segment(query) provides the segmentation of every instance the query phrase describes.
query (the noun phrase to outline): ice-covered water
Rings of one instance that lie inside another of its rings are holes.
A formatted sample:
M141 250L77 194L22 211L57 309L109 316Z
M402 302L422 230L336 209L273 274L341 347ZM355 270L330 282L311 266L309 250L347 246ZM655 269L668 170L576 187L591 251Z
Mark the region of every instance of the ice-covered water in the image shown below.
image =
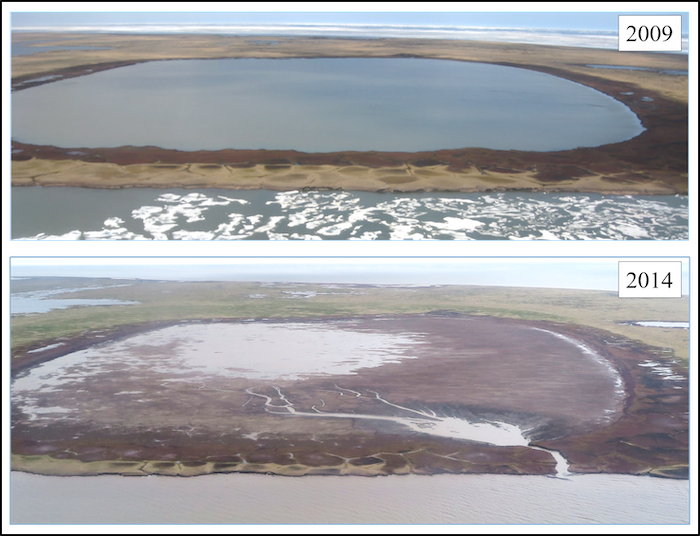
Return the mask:
M166 191L156 189L96 190L92 189L24 187L13 189L13 222L12 235L14 239L103 240L223 240L244 239L271 240L334 239L364 240L403 239L511 240L530 239L559 240L597 239L610 240L635 239L688 239L688 198L684 196L619 196L594 194L498 193L424 193L400 194L339 191L198 190L170 189Z

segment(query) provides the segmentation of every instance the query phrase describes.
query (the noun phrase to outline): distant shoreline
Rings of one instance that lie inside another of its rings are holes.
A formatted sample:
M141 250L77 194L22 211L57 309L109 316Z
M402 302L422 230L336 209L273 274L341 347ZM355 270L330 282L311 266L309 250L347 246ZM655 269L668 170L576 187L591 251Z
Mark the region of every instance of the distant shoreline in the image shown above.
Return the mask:
M510 191L577 192L642 195L686 194L688 190L687 77L655 72L589 68L587 64L632 65L641 67L687 69L687 56L620 53L612 50L429 39L370 39L275 37L275 45L254 45L250 36L63 34L50 34L64 45L111 46L109 50L78 50L12 57L14 90L127 65L155 60L223 58L413 57L481 62L528 69L549 74L592 87L626 104L640 119L647 130L631 140L599 147L552 152L505 151L470 148L409 153L403 152L349 151L330 153L262 150L178 151L154 147L62 148L12 142L12 186L74 186L96 188L163 187L293 190L300 189L335 189L386 192L450 191L467 192ZM265 36L254 36L257 43Z

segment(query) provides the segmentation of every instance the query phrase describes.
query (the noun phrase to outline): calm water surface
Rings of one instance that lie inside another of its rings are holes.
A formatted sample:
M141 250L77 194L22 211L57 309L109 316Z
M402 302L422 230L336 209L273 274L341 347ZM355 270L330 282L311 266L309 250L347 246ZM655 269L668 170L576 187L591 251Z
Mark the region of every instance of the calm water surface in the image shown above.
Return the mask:
M363 151L420 151L469 147L509 150L553 151L610 144L633 138L644 130L638 117L622 103L589 87L549 75L517 68L466 62L418 59L346 58L342 59L239 59L158 61L118 68L15 92L12 96L12 138L25 143L71 147L155 146L177 150L260 149L293 149L306 152Z
M148 477L50 477L14 472L11 476L11 522L64 524L83 523L149 524L197 523L202 524L233 523L276 524L342 523L398 524L411 523L446 524L687 524L689 520L689 481L618 475L580 475L562 479L538 476L484 475L393 476L370 478L357 477L309 476L297 478L250 474L214 475L186 478L152 476Z
M120 190L107 190L61 187L14 187L12 191L12 238L17 239L132 239L218 240L235 239L361 239L515 239L688 239L688 196L620 196L593 194L497 193L423 193L401 194L335 191L203 190L133 188Z

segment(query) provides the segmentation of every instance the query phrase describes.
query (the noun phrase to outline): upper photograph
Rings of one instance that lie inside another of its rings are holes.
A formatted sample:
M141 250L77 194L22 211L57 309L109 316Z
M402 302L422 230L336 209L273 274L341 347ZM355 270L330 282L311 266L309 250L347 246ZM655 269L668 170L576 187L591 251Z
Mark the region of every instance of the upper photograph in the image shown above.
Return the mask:
M67 13L12 12L11 20L11 179L12 239L30 240L688 240L688 15L675 13L678 25L654 21L622 30L616 13L342 13ZM654 43L679 39L678 51L618 51L620 43L632 39Z

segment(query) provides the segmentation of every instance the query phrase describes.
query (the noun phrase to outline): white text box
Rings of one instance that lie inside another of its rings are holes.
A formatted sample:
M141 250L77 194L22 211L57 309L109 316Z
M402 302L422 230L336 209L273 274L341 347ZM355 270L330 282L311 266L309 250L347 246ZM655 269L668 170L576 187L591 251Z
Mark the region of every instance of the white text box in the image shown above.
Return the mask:
M682 261L619 261L618 290L618 297L623 298L680 298L682 290L682 275L681 271Z
M681 15L618 15L618 25L619 51L681 51Z

